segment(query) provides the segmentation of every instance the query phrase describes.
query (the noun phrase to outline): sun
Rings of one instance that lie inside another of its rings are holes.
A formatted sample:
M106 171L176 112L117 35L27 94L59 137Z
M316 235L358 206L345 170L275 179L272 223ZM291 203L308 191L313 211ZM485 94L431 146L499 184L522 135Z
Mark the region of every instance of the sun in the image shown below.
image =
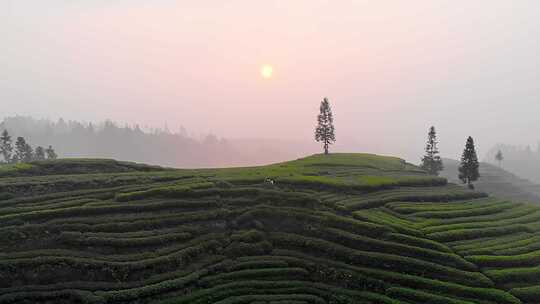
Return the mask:
M273 73L273 68L271 65L265 64L261 66L260 72L262 77L267 79L272 77Z

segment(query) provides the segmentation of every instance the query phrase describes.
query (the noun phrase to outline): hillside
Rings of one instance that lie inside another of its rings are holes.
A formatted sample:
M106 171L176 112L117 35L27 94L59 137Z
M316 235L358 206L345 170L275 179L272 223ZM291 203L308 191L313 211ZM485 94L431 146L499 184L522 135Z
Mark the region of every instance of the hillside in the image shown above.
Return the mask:
M497 166L483 162L480 164L479 171L481 176L475 184L476 190L493 195L499 198L523 202L532 202L540 204L540 185L532 183L531 181L519 177ZM453 183L460 183L458 176L458 161L451 159L443 159L445 169L439 174Z
M328 156L318 155L275 165L244 168L187 170L136 170L86 174L82 162L77 170L64 170L59 174L27 176L12 168L11 176L0 177L0 244L0 303L302 303L499 303L504 304L537 303L540 298L540 207L499 200L426 175L416 167L395 158L364 154L335 154ZM67 167L78 164L72 159Z

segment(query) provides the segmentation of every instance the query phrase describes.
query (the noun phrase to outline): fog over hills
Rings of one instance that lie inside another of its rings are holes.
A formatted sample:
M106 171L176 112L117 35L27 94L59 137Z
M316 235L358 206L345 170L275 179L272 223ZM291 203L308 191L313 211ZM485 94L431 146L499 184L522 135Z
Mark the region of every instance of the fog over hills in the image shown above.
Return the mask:
M532 202L540 204L540 185L509 172L503 168L482 161L479 168L480 176L479 180L475 184L476 190L487 193L496 197L515 201L526 202ZM458 161L451 159L443 159L444 169L440 174L440 176L447 178L449 182L460 184L462 183L458 178Z
M6 117L0 124L0 131L7 130L14 139L19 136L25 137L29 143L35 146L40 145L44 146L53 145L60 157L76 157L109 158L166 166L191 168L196 167L218 167L241 166L273 163L284 160L297 158L310 152L317 151L318 146L290 140L260 139L231 139L219 138L215 135L211 134L200 136L191 135L183 128L177 131L172 131L167 128L157 129L143 128L137 125L133 126L122 126L109 120L97 124L63 120L53 121L20 116Z
M537 183L540 183L540 144L533 149L530 145L521 146L506 144L498 144L489 150L484 159L485 162L496 163L495 158L496 153L500 150L504 157L504 159L501 164L503 168L521 177L529 179Z

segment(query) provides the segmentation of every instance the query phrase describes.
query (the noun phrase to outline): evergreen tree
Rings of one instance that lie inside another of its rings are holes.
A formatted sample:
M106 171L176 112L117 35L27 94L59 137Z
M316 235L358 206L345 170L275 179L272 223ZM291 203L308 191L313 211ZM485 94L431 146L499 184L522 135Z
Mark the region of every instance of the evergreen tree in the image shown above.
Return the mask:
M25 139L22 137L17 137L17 139L15 143L15 153L13 157L13 162L20 162L24 161L25 156L26 144L27 146Z
M315 131L315 138L317 142L323 142L324 152L326 156L329 152L329 145L335 142L335 138L333 122L333 116L329 102L326 96L320 104L320 113L317 118L318 124Z
M34 160L34 156L33 149L27 142L24 146L23 154L23 158L22 161L25 162L30 162Z
M39 161L44 160L46 159L45 150L43 147L39 146L35 149L34 158L35 160Z
M47 159L57 159L57 155L55 151L51 145L50 144L46 150L45 150L47 157Z
M5 163L10 163L12 160L12 156L13 148L11 136L9 134L7 130L3 130L2 134L0 137L0 154L1 154L3 158Z
M475 149L473 138L469 136L467 140L466 145L461 158L461 162L459 168L459 178L462 182L467 184L470 189L474 189L472 182L477 180L480 176L479 171L479 165L477 155Z
M422 160L421 168L428 172L429 174L434 175L438 175L443 168L443 164L441 159L439 153L437 146L438 143L436 135L435 127L431 126L428 133L428 138L425 150L426 153Z
M495 160L499 163L499 167L501 167L501 162L502 162L504 158L501 150L498 150L498 151L495 156Z

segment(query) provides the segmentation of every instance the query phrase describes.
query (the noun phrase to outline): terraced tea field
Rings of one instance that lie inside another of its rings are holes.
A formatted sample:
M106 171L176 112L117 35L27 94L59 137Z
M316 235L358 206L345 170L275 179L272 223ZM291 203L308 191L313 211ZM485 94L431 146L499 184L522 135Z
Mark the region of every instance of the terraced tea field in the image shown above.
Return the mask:
M396 158L362 154L334 154L329 156L317 155L290 162L262 167L194 170L175 170L102 160L61 160L0 169L0 303L321 303L499 303L503 304L540 303L540 207L504 201L448 183L444 179L427 176L415 167Z

